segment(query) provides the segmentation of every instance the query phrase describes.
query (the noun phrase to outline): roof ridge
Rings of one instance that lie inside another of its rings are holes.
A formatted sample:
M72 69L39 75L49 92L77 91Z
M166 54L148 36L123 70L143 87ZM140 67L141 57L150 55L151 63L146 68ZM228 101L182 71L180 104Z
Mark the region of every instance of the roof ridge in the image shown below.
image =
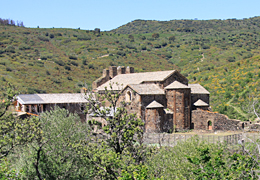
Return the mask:
M153 100L150 104L146 106L146 109L155 108L163 108L164 106L156 101L157 100Z

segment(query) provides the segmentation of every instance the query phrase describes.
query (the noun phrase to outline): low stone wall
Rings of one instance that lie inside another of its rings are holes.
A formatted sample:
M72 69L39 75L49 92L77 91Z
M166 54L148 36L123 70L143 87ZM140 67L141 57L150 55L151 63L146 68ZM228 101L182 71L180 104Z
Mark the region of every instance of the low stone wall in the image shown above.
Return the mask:
M249 127L249 129L255 129L260 130L260 123L254 123L256 124L251 124Z
M230 119L225 115L213 112L201 110L193 110L192 113L192 125L193 125L195 130L210 130L217 131L215 130L226 131L233 131L242 130L245 126L244 122L240 121L241 120Z

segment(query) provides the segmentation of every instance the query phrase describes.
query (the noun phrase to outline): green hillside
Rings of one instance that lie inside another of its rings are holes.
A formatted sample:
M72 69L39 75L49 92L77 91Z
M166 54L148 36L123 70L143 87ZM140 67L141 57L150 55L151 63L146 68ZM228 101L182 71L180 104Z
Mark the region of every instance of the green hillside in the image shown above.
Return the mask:
M136 20L109 32L104 32L99 30L61 29L54 28L50 29L29 28L6 25L0 25L0 83L11 82L23 93L78 92L82 83L91 84L93 80L101 76L102 70L112 65L119 66L133 66L136 72L177 69L190 80L190 83L200 83L211 92L211 105L213 110L226 114L231 118L236 118L245 120L249 118L254 119L254 117L246 113L244 108L248 103L248 92L255 95L259 95L260 61L259 50L260 40L260 16L248 19L240 20L231 19L227 20L210 20L206 21L194 20L152 21Z

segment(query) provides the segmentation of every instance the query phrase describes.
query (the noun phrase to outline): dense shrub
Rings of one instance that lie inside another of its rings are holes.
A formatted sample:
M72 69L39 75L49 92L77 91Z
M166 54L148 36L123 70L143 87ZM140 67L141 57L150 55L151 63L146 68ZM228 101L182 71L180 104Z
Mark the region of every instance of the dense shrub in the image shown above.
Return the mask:
M41 56L40 59L43 60L47 60L47 56Z
M164 48L167 44L167 42L162 42L161 44Z
M159 44L154 44L154 48L161 48L161 45Z
M156 39L159 38L159 33L154 33L153 32L152 37Z
M73 55L69 55L69 59L76 60L77 60L77 57Z
M202 49L210 49L210 46L208 45L204 45L203 44Z
M169 39L169 41L173 41L172 42L175 40L175 36L170 36Z
M125 56L127 54L123 51L117 51L117 54L121 56Z
M144 36L140 36L141 41L142 40L145 40L147 38Z
M141 45L141 50L146 50L146 46L145 45Z
M230 62L235 62L235 57L229 57L226 59Z
M50 40L48 38L41 36L38 37L39 40L48 42Z
M127 44L126 47L130 49L136 49L136 47L130 44Z
M6 52L15 53L15 48L12 46L8 46L5 50Z
M60 66L64 66L66 64L61 60L55 60L54 62Z
M19 46L19 50L29 50L30 48L31 47L26 44L22 44L20 45Z
M64 68L69 71L71 70L70 66L65 65L65 67Z
M60 33L55 33L55 36L62 36L62 34Z
M78 66L78 63L73 61L70 63L75 66Z
M63 43L67 43L71 42L71 39L67 39L62 41Z
M6 67L6 71L10 71L11 73L12 69L10 67Z
M80 35L82 36L77 36L77 40L91 40L91 37L90 36L86 36Z

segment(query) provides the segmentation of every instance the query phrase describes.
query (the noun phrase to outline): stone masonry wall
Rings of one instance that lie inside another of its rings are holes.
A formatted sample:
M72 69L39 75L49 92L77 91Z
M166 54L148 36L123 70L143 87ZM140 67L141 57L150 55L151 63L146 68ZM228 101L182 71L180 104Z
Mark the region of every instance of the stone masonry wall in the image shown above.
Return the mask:
M126 101L126 97L127 93L130 93L131 95L131 101L126 103L128 103L128 105L126 107L128 112L131 113L136 113L137 117L141 118L141 96L134 91L129 87L127 87L127 89L126 87L120 96L119 99L117 103L117 106L120 106L120 103L124 101L125 103Z
M167 108L169 108L173 113L173 119L174 123L173 123L176 127L177 132L179 130L190 129L190 89L174 89L172 90L167 90L166 94L167 104Z
M154 108L150 109L146 109L145 114L145 132L154 133L159 133L163 131L164 118L163 109L164 108Z
M141 116L143 120L145 117L145 112L146 106L147 106L154 100L161 104L165 107L166 107L166 102L165 95L142 95L141 98Z
M209 130L209 121L211 121L212 125L212 130L229 131L234 131L243 129L242 124L243 126L243 122L239 120L230 119L225 115L208 111L198 110L193 110L192 113L192 123L194 127L195 130Z
M188 85L188 80L178 72L173 73L171 76L170 76L164 81L161 83L163 85L162 89L163 88L167 86L173 82L177 80L179 82L183 84Z
M209 94L191 94L191 103L192 105L197 101L200 99L206 103L209 104Z

